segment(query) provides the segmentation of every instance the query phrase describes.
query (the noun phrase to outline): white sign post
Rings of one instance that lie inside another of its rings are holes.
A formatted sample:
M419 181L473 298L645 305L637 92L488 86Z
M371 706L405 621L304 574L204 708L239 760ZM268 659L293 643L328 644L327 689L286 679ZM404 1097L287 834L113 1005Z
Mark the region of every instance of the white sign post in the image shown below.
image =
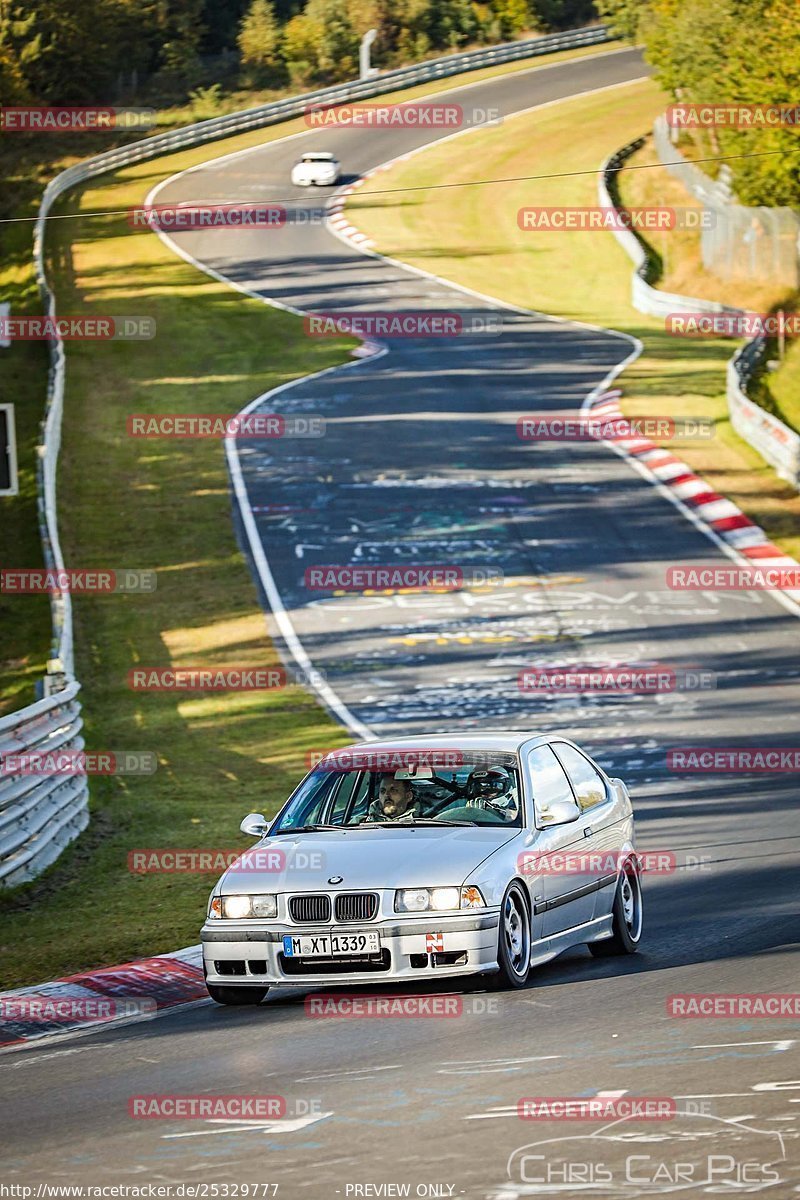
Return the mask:
M18 479L15 432L14 415L14 407L10 404L0 404L0 496L18 495Z
M370 64L370 55L371 47L377 36L378 30L373 28L367 31L364 35L360 44L359 59L359 75L360 79L368 79L380 73L377 68L373 68Z

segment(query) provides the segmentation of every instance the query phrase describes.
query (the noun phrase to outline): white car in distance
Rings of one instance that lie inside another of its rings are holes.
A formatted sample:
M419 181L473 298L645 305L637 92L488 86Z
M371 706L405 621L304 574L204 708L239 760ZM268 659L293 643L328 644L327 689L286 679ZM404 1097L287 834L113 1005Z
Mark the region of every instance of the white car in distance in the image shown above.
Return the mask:
M342 167L332 152L314 151L305 153L292 168L291 177L291 182L294 186L305 187L314 185L319 186L333 186L339 181Z

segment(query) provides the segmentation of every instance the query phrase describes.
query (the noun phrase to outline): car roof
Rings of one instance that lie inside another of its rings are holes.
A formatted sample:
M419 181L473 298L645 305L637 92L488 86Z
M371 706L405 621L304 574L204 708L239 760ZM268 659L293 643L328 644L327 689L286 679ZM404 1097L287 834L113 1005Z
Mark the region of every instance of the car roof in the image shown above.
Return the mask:
M335 156L332 152L322 151L308 151L303 153L302 158L305 159L312 159L330 161L334 160Z
M375 739L354 744L357 748L416 749L455 748L465 751L482 750L516 753L523 744L530 742L545 743L562 736L556 733L539 734L532 730L499 730L472 734L460 732L429 734L412 736Z

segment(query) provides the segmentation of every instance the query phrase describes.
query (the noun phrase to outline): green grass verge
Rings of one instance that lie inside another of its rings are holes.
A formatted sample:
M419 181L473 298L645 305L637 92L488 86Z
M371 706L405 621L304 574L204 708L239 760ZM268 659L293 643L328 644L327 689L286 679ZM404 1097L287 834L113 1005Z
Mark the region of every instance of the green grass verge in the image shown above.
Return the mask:
M729 496L790 554L800 555L800 499L730 427L725 398L725 367L735 347L729 339L680 339L666 335L661 321L638 313L630 303L631 262L610 233L522 231L516 215L524 205L596 205L596 171L604 157L649 129L668 99L651 81L620 86L506 120L502 126L472 132L399 163L380 176L380 189L419 189L371 196L369 182L347 202L354 224L374 239L379 251L498 298L561 317L599 324L640 337L645 351L622 377L626 413L711 417L716 423L716 436L707 443L678 442L670 447L708 480L715 489ZM490 178L545 176L565 172L561 178L521 178L516 183L435 189L444 178L456 186ZM620 185L625 203L639 203L628 184L651 172L622 172ZM747 308L747 296L737 301Z
M800 339L792 338L786 341L785 356L775 372L764 371L759 377L759 384L766 391L768 399L767 407L776 412L797 431L800 432ZM777 362L776 343L772 342L771 348Z
M47 348L43 343L17 342L0 351L0 402L14 404L19 480L19 496L0 498L0 564L4 566L40 567L42 556L38 526L35 451L44 401L48 364ZM0 301L9 301L13 315L27 315L41 311L32 260L32 218L45 182L42 167L30 155L30 147L9 147L7 138L0 147L0 171L7 186L0 195L0 215L5 221L0 227ZM47 597L30 597L28 603L21 606L0 593L0 716L34 700L34 684L44 673L50 646L50 611ZM18 223L6 223L9 218L19 218Z

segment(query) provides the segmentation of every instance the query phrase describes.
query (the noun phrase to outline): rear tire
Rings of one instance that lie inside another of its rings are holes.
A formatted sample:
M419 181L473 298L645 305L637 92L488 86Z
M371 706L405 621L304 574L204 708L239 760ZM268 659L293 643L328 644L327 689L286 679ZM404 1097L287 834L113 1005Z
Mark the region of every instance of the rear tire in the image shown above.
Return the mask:
M643 904L640 877L635 865L629 861L625 865L618 881L614 899L613 910L612 937L601 941L589 943L588 948L594 957L607 957L632 954L637 952L641 941L643 922Z
M232 1006L254 1006L259 1004L267 994L268 987L223 986L206 983L207 990L212 1000L221 1005Z
M489 986L496 990L517 989L525 986L530 972L531 932L530 913L525 895L519 883L512 882L507 889L502 902L498 935L498 953L499 973L491 976Z

